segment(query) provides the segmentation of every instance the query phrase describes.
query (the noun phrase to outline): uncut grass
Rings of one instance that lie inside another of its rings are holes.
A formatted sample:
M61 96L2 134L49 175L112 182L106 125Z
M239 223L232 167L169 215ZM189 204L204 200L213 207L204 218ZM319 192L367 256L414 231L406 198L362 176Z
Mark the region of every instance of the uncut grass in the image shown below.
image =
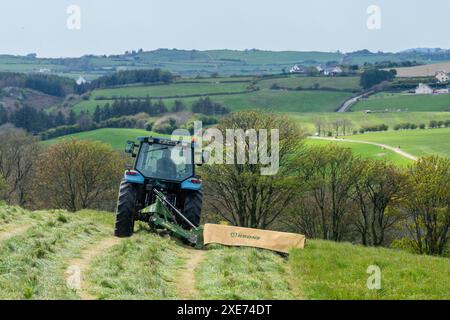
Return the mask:
M62 211L47 212L36 212L37 223L24 233L4 241L0 242L0 299L78 299L76 293L67 287L64 274L67 267L67 262L81 253L85 248L111 233L111 226L105 222L110 221L110 213L91 212L87 211L80 213L72 214Z
M87 283L89 283L89 293L101 299L115 300L120 299L154 299L158 300L165 299L177 299L175 282L179 268L183 265L182 250L174 241L151 234L144 227L140 227L136 233L130 238L100 255L93 263L87 274Z
M450 276L449 259L413 254L391 249L381 248L368 248L358 245L353 245L349 243L337 243L326 241L312 240L307 242L304 250L293 250L290 255L289 262L299 285L307 299L446 299L450 299ZM367 280L370 275L366 272L369 265L378 265L381 270L381 290L368 290L367 285Z
M205 261L201 263L196 272L196 286L200 294L200 297L204 299L225 299L229 300L254 299L294 299L288 284L284 261L281 256L271 252L252 248L230 248L218 246L210 246Z

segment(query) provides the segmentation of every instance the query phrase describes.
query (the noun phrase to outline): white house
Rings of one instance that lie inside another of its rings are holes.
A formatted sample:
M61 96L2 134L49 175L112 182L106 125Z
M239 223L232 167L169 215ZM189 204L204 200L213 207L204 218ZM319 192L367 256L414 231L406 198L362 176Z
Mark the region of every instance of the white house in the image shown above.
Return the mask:
M82 85L87 83L87 81L80 75L77 81L76 82L77 85Z
M303 69L301 66L295 65L290 69L290 73L305 73L304 67Z
M433 89L429 86L425 84L422 83L421 82L415 90L415 94L433 94Z
M332 71L330 72L335 75L343 73L343 69L341 67L337 66L335 67L334 67Z
M438 71L440 72L437 72L435 76L437 80L441 83L444 82L448 82L450 79L449 75L447 73L443 71Z

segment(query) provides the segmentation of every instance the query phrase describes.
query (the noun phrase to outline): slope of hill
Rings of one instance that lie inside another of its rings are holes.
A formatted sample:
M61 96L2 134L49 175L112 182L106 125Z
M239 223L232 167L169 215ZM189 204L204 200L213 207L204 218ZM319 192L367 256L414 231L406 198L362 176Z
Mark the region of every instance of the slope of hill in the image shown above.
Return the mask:
M69 213L62 210L31 212L14 207L0 206L0 298L5 299L162 299L185 298L184 294L188 289L192 294L191 298L216 299L364 299L450 299L448 259L415 255L390 249L370 248L343 243L309 240L304 250L292 252L289 258L285 259L272 252L249 248L227 248L212 245L207 251L198 251L204 257L195 264L189 264L193 249L183 246L179 242L152 234L143 224L136 226L136 234L128 239L117 239L112 236L114 215L106 212L84 211L76 213ZM365 272L370 264L381 268L382 290L370 290L365 286L369 275ZM183 276L187 273L193 275L192 282L186 282ZM77 283L77 274L82 275L82 281ZM190 286L181 290L180 285Z

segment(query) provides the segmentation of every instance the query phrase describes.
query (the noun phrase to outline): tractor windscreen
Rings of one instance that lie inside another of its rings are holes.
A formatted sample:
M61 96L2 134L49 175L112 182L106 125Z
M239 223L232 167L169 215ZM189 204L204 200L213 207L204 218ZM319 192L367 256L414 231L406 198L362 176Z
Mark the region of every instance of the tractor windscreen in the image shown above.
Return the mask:
M186 146L178 145L174 146L154 143L155 144L144 143L141 148L137 162L136 169L140 171L145 176L149 178L174 181L183 181L193 176L193 165L192 150L190 146Z

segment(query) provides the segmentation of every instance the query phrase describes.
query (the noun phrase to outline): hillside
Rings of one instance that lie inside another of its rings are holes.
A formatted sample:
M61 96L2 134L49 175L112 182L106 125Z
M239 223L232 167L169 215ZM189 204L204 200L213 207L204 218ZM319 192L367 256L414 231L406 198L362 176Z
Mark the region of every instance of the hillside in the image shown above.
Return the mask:
M448 259L415 255L388 249L366 248L349 244L309 240L304 250L292 252L288 259L272 252L248 248L228 248L213 246L204 251L197 251L183 246L177 241L151 234L144 225L138 225L136 235L128 239L117 239L112 236L114 215L106 212L82 211L75 214L62 211L47 211L31 212L15 207L0 206L0 298L5 299L164 299L187 298L214 299L444 299L450 299ZM374 291L366 289L367 267L372 264L379 266L382 272L382 290ZM76 284L74 273L79 271L83 277L79 289L68 289L67 284Z

